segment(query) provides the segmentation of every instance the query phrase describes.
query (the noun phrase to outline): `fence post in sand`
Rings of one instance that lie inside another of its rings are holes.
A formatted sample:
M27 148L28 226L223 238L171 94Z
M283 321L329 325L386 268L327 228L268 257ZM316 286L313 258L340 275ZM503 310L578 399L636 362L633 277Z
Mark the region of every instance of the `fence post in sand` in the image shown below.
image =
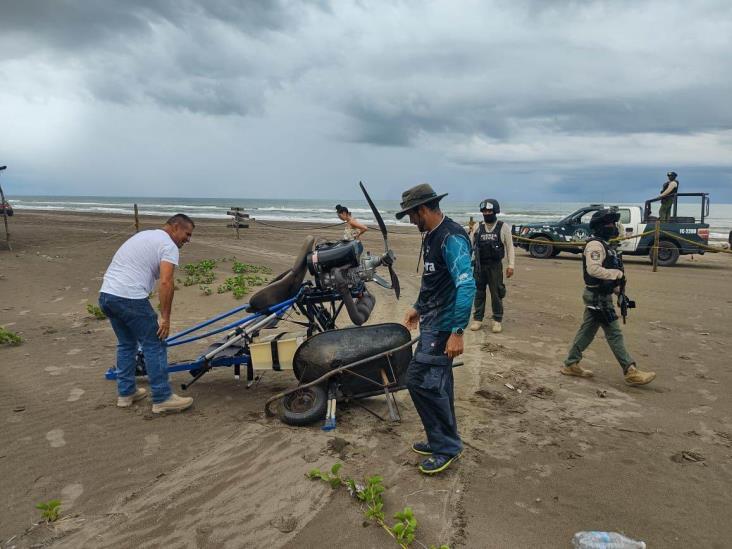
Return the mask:
M5 207L5 198L3 190L0 184L0 207L2 207L6 237L6 241L9 251L12 251L12 247L10 241L10 234L8 224L8 215L7 211ZM6 170L6 166L0 166L0 171Z
M655 221L654 236L654 243L652 256L653 272L657 272L658 252L659 248L660 230L660 222L658 219Z
M135 232L138 233L139 231L139 217L138 206L136 202L134 205L134 212Z
M233 219L233 223L228 226L233 227L236 232L236 238L240 240L239 228L250 228L248 223L250 218L249 214L244 213L240 207L230 207L229 211L227 211L227 215L231 215Z

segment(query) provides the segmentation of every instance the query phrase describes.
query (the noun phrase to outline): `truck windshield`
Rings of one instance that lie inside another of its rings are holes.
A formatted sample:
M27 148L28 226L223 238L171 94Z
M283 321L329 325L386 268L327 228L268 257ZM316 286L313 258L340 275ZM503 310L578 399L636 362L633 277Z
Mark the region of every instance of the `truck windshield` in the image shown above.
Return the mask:
M596 210L587 210L586 208L582 208L570 214L564 218L559 222L561 224L575 222L584 214L589 211L593 212Z

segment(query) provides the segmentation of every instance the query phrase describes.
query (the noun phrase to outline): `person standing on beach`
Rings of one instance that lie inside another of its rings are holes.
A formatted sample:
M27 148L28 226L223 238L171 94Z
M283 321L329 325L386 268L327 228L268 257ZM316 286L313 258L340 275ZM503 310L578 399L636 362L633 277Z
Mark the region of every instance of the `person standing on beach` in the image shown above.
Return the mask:
M338 204L336 207L336 211L339 218L340 219L347 224L344 233L344 240L360 240L360 236L365 233L368 229L367 227L356 220L349 211L347 207Z
M583 274L585 285L583 300L585 305L583 321L576 335L560 373L570 376L591 377L593 373L579 364L585 350L592 342L600 326L603 328L608 344L623 370L626 383L630 385L646 385L656 378L655 372L644 372L638 369L635 362L626 349L620 325L613 301L613 294L619 294L621 285L625 278L622 260L615 247L608 242L619 235L618 224L620 216L618 211L603 208L594 213L590 221L590 226L593 236L587 241L583 254Z
M659 198L661 198L661 205L659 211L659 222L666 222L669 220L671 211L679 188L679 184L676 172L671 171L667 173L668 181L663 184Z
M125 408L146 397L148 390L136 387L135 374L138 345L142 347L152 398L152 413L159 413L183 411L192 405L193 399L189 397L181 397L172 392L168 379L167 351L165 341L170 331L170 321L174 291L174 270L179 261L179 249L190 240L195 223L185 214L176 214L166 221L162 229L142 231L128 239L116 252L104 276L99 298L100 308L109 319L118 340L117 351L117 385L118 393L117 406ZM159 286L161 319L159 323L148 297L159 277Z
M418 300L405 314L403 324L412 331L419 326L420 337L415 354L408 367L406 384L416 409L420 416L427 438L427 442L415 442L411 448L419 454L429 456L420 463L419 471L426 474L436 474L446 469L462 453L462 443L458 433L454 404L452 360L464 352L463 332L469 320L472 301L475 293L475 283L472 276L470 240L463 228L441 212L438 202L448 194L437 195L429 184L420 184L402 193L401 211L396 214L398 220L405 216L424 233L423 246L424 267Z
M475 225L471 232L471 239L473 247L474 267L474 276L477 288L475 296L473 320L470 326L471 330L476 331L481 328L486 306L486 286L490 292L492 312L492 333L498 333L502 332L503 306L503 300L506 294L506 289L503 279L503 259L507 260L506 277L511 278L514 273L515 254L510 226L502 221L497 220L497 215L500 211L500 205L496 199L486 199L480 203L479 208L483 216L484 221Z

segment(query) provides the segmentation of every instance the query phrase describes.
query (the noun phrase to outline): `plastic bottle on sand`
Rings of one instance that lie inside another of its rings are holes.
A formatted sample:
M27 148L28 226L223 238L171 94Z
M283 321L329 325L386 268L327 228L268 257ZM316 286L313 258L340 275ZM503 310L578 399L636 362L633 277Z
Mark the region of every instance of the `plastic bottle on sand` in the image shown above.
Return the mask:
M646 549L645 542L633 540L618 533L612 532L586 531L575 533L572 541L574 549Z

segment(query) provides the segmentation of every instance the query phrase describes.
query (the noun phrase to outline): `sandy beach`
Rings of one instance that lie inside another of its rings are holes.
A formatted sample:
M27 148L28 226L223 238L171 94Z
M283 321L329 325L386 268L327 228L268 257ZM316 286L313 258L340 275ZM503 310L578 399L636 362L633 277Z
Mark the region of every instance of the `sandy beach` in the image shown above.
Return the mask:
M107 547L266 548L355 547L366 549L396 546L378 526L364 527L360 507L344 493L306 479L307 470L342 463L345 476L383 475L387 517L407 505L415 509L420 543L456 547L569 547L573 533L583 530L619 531L654 547L730 547L732 503L732 360L732 255L683 256L677 266L653 273L647 258L627 258L628 293L638 304L624 329L627 346L641 368L658 372L657 380L643 388L628 387L601 334L590 348L583 364L596 372L592 381L563 377L557 373L582 315L581 261L576 255L538 261L517 249L516 274L508 283L504 333L466 332L465 364L455 370L458 424L466 447L462 459L442 475L430 479L419 474L410 443L422 439L421 424L405 390L397 395L404 421L397 425L383 423L357 407L339 409L338 430L327 434L317 426L294 428L264 416L263 403L273 394L296 383L290 373L270 372L251 390L224 368L205 376L187 392L194 398L194 409L178 415L153 417L148 400L125 410L115 407L115 385L103 376L114 361L116 339L108 322L92 318L85 307L96 302L103 273L118 246L135 231L130 217L20 211L11 221L12 253L0 242L0 325L23 336L21 346L0 346L0 547ZM192 242L181 251L181 262L227 258L268 266L276 273L287 268L308 231L302 223L276 228L254 225L238 241L223 220L199 221ZM402 286L402 300L373 285L377 303L370 322L399 321L416 296L421 278L416 269L420 238L416 229L400 228L391 238ZM240 303L227 294L204 296L196 285L175 292L172 329L182 329ZM37 502L62 499L62 519L54 526L38 525ZM383 251L381 236L373 229L364 236L365 249ZM171 349L171 360L190 357L202 347ZM317 236L338 238L341 228L312 231ZM229 262L219 264L217 282L230 275ZM158 228L162 219L144 217L143 228ZM176 390L189 374L175 374L171 379ZM384 412L384 400L373 398L370 405ZM338 326L350 324L344 313Z

